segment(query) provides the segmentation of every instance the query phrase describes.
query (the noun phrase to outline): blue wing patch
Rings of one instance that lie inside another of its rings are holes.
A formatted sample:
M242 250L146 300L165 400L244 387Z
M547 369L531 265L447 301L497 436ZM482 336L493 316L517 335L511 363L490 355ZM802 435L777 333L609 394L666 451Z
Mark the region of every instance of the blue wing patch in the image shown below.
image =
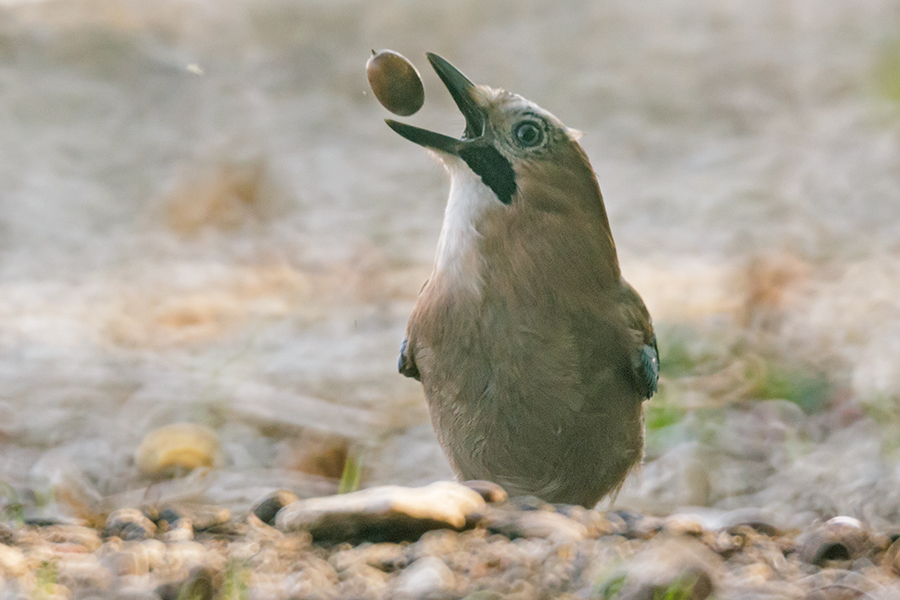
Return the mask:
M417 368L409 354L408 349L408 340L405 338L401 345L398 361L398 371L403 375L420 381L420 374Z
M652 345L646 344L642 346L637 372L640 382L644 386L643 390L646 398L650 398L658 389L659 368L659 358L655 335L652 340Z

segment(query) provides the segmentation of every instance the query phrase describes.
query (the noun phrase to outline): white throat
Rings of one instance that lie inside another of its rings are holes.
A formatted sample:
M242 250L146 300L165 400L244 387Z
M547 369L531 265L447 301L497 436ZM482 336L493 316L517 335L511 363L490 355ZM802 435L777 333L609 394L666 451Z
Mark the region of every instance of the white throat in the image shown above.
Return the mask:
M438 244L434 268L434 275L448 279L448 283L465 286L478 294L482 285L481 262L477 250L478 241L481 236L475 226L488 211L502 206L495 193L461 160L457 158L442 157L451 175L450 193Z

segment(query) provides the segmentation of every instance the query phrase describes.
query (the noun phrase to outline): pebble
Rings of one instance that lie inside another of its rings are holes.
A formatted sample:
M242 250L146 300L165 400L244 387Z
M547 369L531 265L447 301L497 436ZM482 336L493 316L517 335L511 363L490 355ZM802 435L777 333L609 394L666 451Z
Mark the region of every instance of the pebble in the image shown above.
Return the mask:
M389 573L403 569L410 563L404 545L392 543L383 543L375 544L365 543L354 547L333 553L328 561L336 571L343 571L355 563L362 562L383 572ZM422 539L431 533L425 533Z
M164 542L177 542L190 541L194 539L194 529L191 520L185 517L180 518L170 525L169 529L163 534L162 538Z
M113 578L113 574L96 555L73 555L57 561L56 565L58 582L73 590L92 589L106 589L110 587Z
M56 544L75 544L82 547L88 552L92 552L98 549L102 543L99 533L94 529L88 527L73 525L54 525L40 529L45 539Z
M842 569L823 569L799 582L810 590L803 600L850 600L874 598L883 599L898 597L892 594L875 580L860 573Z
M620 522L616 529L621 530L616 532L630 539L639 539L644 540L649 539L657 534L663 527L663 523L662 519L641 514L626 510L615 510L607 513L607 518L614 523Z
M523 511L535 511L539 510L548 511L554 511L555 507L551 504L535 496L529 495L513 497L510 501L511 507Z
M460 483L470 489L479 493L487 504L498 504L509 500L509 496L504 489L492 481L488 481L485 479L470 479L467 481L461 481Z
M149 562L145 554L130 549L111 553L105 557L104 563L106 567L114 576L118 577L126 575L146 575L149 571Z
M616 533L620 533L617 528L602 512L591 509L587 509L579 505L557 505L556 511L561 514L584 526L589 538L595 538Z
M462 600L504 600L503 596L497 592L485 590L481 590L465 596Z
M247 539L258 542L265 541L274 541L285 539L285 534L270 525L263 522L252 513L248 513L245 518L245 522L247 526Z
M298 497L293 493L287 490L280 489L270 492L256 500L249 511L263 522L269 525L273 525L278 511L285 506L297 501Z
M363 563L354 563L344 570L338 573L340 581L337 587L341 597L354 598L379 598L384 596L388 586L388 575L381 571Z
M149 518L155 521L158 527L163 530L166 530L183 516L180 512L171 506L167 506L154 515L150 513Z
M881 561L882 566L896 575L900 576L900 538L892 543L884 554Z
M210 428L196 423L174 423L156 429L146 434L136 451L135 460L140 471L147 476L158 477L170 475L179 471L190 471L200 467L214 468L221 460L221 450L218 434Z
M334 568L326 561L314 555L307 554L293 564L293 572L286 577L284 589L292 596L302 598L319 596L325 598L333 598L332 591L338 582L338 576Z
M852 561L865 555L871 548L868 532L858 520L848 517L836 517L823 524L814 525L799 535L796 540L797 551L800 559L807 563L819 566L823 566L826 562L835 560L846 561Z
M504 502L508 500L508 494L501 486L493 482L485 480L469 480L461 482L461 484L477 492L481 495L485 502L491 504Z
M166 552L166 545L161 541L154 539L149 539L139 543L141 550L147 559L149 569L156 571L160 569L164 563Z
M648 598L677 598L687 600L703 600L713 595L716 589L716 573L721 567L720 559L702 544L688 537L680 537L652 541L631 559L618 581L621 586L615 598L622 600L642 600Z
M70 589L62 584L54 583L48 583L40 586L40 596L41 600L72 600L72 593Z
M561 514L547 511L516 511L500 509L493 509L486 512L483 522L489 531L507 536L511 539L520 538L541 538L560 543L570 543L587 538L588 531L585 526Z
M431 599L448 598L456 586L456 576L446 563L439 558L432 556L427 556L417 560L401 573L394 582L393 591L396 598L423 599Z
M174 525L179 519L187 519L194 531L204 531L229 524L231 520L231 513L229 509L220 506L208 504L180 504L167 506L160 514L160 518Z
M176 598L180 599L183 598L193 600L212 600L217 590L215 578L215 574L211 569L204 567L194 567L189 573L187 578L179 585Z
M701 536L704 532L703 524L697 519L689 515L677 514L666 517L663 521L663 529L668 533L674 535L688 535L697 537Z
M106 538L114 536L126 541L131 540L142 540L155 535L157 529L154 523L149 519L139 510L131 508L123 508L110 513L106 520L103 532L103 537Z
M24 555L20 549L3 544L0 544L0 576L7 578L16 578L24 574L28 567Z
M9 526L4 523L0 523L0 544L12 544L14 541L14 535L13 531Z
M374 541L389 541L417 539L424 532L433 529L463 529L472 514L484 512L485 502L478 493L460 484L451 482L437 482L421 488L407 488L396 486L381 486L347 494L301 500L281 509L276 516L276 527L284 532L309 531L315 539L368 539Z
M747 526L765 535L772 537L779 536L784 528L784 525L779 522L775 516L763 510L752 507L746 507L729 511L719 516L715 521L711 528L720 529L730 531L743 526Z

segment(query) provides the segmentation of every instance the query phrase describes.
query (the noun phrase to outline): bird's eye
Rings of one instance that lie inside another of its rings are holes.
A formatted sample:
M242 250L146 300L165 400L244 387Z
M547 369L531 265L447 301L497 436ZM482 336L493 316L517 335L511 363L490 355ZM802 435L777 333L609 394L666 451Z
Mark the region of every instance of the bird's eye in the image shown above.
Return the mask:
M517 143L523 147L533 147L539 145L543 140L543 132L536 122L530 121L524 121L517 125L514 132Z

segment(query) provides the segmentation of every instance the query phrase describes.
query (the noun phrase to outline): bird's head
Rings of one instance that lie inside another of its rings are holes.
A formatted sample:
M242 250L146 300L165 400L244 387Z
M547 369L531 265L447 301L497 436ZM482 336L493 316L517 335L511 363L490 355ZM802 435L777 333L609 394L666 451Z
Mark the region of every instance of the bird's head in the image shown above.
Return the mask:
M436 54L427 53L428 60L447 88L465 118L466 124L462 138L456 138L388 119L387 124L403 137L436 152L453 176L474 173L492 191L500 205L526 204L538 209L556 212L587 211L600 213L604 222L606 218L596 178L585 153L577 141L581 134L567 127L554 115L520 96L503 90L475 84L448 62Z

